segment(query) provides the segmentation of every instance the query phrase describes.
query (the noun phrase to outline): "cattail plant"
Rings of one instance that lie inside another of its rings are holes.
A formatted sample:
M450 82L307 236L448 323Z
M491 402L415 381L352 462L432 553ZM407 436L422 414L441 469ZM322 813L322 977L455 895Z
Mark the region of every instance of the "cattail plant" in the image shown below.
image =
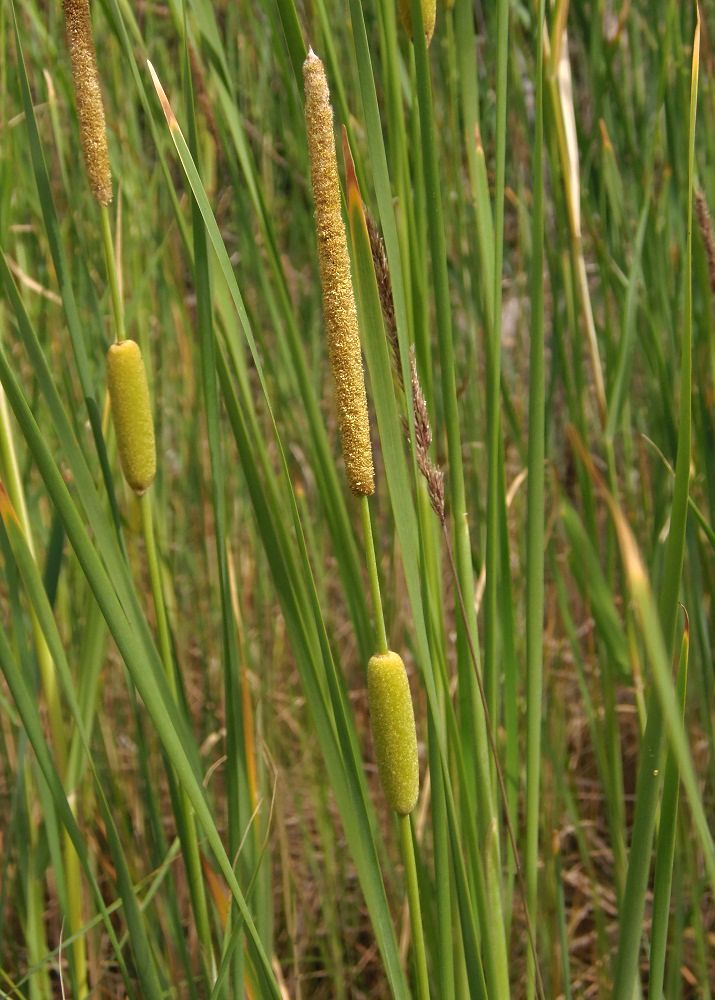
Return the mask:
M428 1000L429 989L412 831L409 816L416 804L420 788L415 723L408 678L401 657L388 649L368 500L374 492L374 475L361 348L346 235L341 212L341 201L333 129L333 114L324 66L311 49L304 63L305 113L315 212L319 262L330 361L335 381L341 439L349 487L360 498L368 573L374 609L377 651L368 666L368 695L374 744L381 781L388 803L399 816L401 841L414 943L420 1000Z
M138 344L131 339L111 345L107 354L107 378L113 419L122 470L128 483L137 494L142 495L153 482L156 471L156 450L151 406L144 362Z
M90 9L88 0L64 0L63 4L68 45L70 55L83 154L90 187L95 198L102 205L107 206L112 200L112 181L106 135L104 109L97 68L95 48L92 35Z
M368 697L373 740L380 778L387 801L391 808L401 816L408 816L416 806L419 790L419 772L415 720L408 678L403 660L395 651L373 655L368 664Z
M319 263L329 357L335 382L339 429L348 482L353 494L369 497L374 491L374 475L363 367L347 241L341 211L341 202L333 128L333 116L323 62L311 50L303 65L305 92L305 115L315 211Z
M422 21L426 44L429 46L434 32L436 20L436 0L421 0ZM411 39L413 37L411 7L411 0L399 0L398 6L400 18L404 28Z
M172 698L178 701L178 690L171 641L169 620L163 590L151 496L147 491L154 481L156 470L156 448L151 403L144 362L139 345L131 339L119 339L123 331L117 321L117 340L107 351L107 380L113 421L122 472L129 485L140 498L142 524L150 583L156 618L160 653ZM176 807L181 817L181 836L190 895L207 981L214 982L216 970L195 820L186 790L182 788L178 791ZM115 309L115 321L122 317L121 309Z

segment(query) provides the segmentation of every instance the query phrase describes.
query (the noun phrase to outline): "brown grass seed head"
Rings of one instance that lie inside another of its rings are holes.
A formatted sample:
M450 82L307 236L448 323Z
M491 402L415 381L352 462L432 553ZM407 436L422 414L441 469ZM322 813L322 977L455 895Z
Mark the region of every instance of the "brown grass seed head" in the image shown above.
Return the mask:
M371 495L374 491L374 476L364 375L347 241L341 210L341 200L333 128L333 115L325 72L321 61L311 50L303 65L305 92L305 113L312 184L314 197L318 254L329 358L335 382L339 429L348 482L352 492L358 495Z

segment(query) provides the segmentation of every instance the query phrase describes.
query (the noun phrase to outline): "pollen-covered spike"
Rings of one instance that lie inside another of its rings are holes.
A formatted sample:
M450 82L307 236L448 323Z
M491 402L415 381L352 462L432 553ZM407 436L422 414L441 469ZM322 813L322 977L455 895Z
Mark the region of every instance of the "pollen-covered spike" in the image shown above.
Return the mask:
M112 199L112 181L107 143L103 100L99 81L88 0L63 0L67 39L70 54L82 148L90 187L94 196L101 205L108 205Z
M333 128L333 116L323 63L311 50L303 65L305 92L305 111L312 184L314 197L318 252L329 357L335 382L340 435L349 487L357 495L371 495L374 491L374 476L364 375L347 241L341 211L341 202Z

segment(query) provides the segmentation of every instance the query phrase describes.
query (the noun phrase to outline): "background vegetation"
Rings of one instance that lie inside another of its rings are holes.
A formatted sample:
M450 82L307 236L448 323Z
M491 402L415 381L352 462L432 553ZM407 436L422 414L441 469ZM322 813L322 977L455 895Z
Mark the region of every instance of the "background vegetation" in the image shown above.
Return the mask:
M375 269L355 187L346 210L367 374L378 491L370 504L389 644L407 663L417 718L422 783L412 822L432 996L710 997L715 983L713 605L715 582L715 241L707 207L715 202L714 5L662 0L440 2L432 45L413 44L389 0L92 2L114 184L110 223L127 334L140 342L149 370L158 446L158 478L142 506L121 479L106 402L105 353L115 334L101 217L83 170L61 3L0 3L0 440L2 591L0 716L0 993L14 997L406 997L416 987L397 824L383 802L369 735L364 669L375 647L360 510L345 486L324 337L300 70L309 43L324 61L334 103L339 167L343 126L366 210L385 239L387 265ZM445 472L446 524L443 532L420 469L410 362L411 346L433 433L428 459ZM475 672L480 671L505 785L504 803ZM530 920L510 844L508 816L518 844ZM381 315L389 270L395 321ZM534 933L539 976L527 940Z

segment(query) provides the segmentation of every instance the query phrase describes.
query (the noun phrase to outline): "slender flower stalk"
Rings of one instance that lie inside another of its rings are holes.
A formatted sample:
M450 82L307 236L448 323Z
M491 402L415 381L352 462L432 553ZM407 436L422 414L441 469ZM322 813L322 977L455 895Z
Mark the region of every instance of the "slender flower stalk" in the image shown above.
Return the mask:
M320 273L329 357L335 382L339 429L348 482L352 493L368 497L374 492L374 474L363 367L347 241L341 210L341 203L333 127L333 115L323 62L311 50L303 65L305 92L305 115L315 211Z

